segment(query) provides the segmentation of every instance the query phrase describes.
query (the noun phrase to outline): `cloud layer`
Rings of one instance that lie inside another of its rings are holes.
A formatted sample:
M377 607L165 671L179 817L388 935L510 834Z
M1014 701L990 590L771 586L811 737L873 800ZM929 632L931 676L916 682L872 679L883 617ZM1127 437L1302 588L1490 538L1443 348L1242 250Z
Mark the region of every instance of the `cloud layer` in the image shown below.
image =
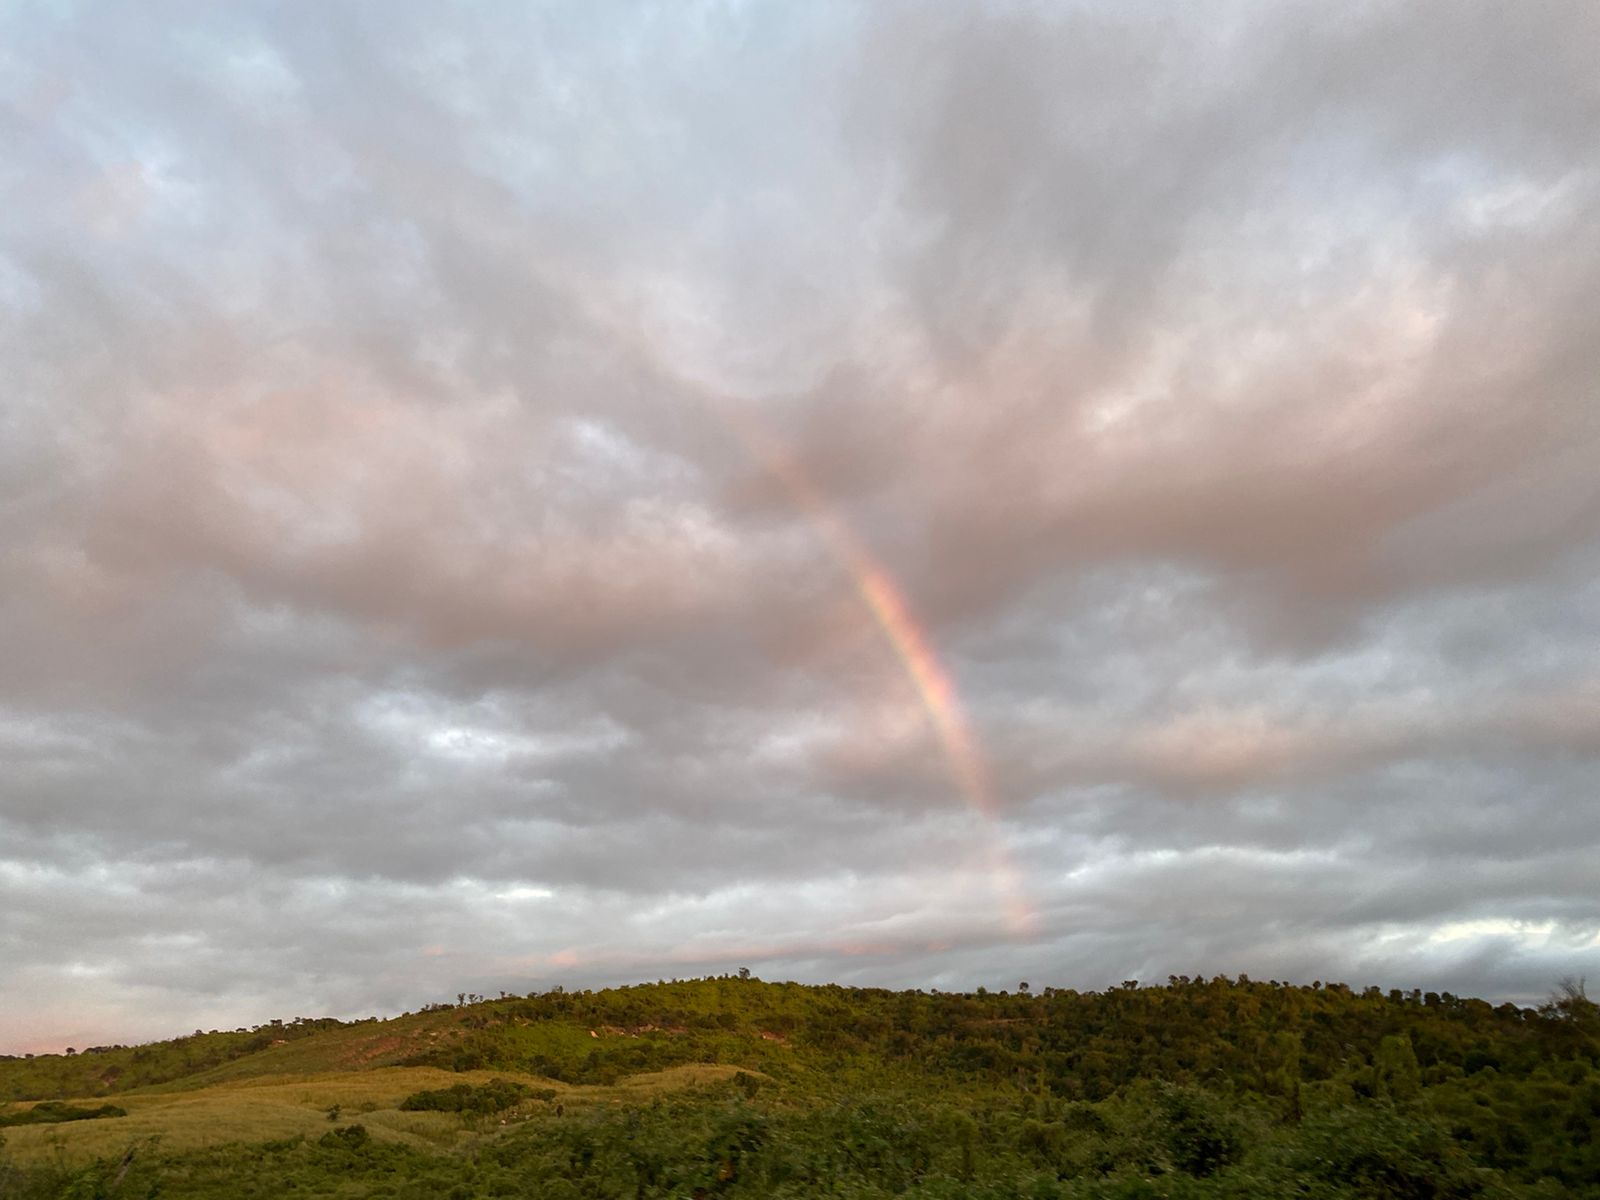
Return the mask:
M393 1011L450 995L752 968L765 976L957 987L1037 980L1082 987L1200 970L1537 998L1562 974L1600 974L1600 659L1600 15L1577 2L1358 5L778 5L439 6L16 9L0 30L0 763L0 1051L120 1040L306 1012ZM994 781L994 812L965 796L918 685L861 595L861 553L895 585L942 661Z

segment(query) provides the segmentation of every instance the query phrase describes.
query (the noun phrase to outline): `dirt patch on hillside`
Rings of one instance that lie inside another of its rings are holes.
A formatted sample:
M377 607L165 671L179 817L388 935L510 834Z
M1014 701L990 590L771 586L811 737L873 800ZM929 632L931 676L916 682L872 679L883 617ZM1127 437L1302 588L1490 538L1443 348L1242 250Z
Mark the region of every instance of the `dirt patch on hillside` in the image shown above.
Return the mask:
M388 1035L374 1038L352 1046L339 1056L338 1065L343 1068L359 1068L367 1066L378 1060L396 1056L402 1057L422 1044L424 1040L417 1036Z

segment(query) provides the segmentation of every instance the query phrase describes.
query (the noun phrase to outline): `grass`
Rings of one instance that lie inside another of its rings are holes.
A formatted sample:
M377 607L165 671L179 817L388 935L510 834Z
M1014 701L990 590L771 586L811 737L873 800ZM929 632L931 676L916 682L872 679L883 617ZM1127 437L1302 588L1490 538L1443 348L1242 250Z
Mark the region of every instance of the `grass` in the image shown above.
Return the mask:
M158 1086L185 1090L265 1077L393 1066L452 1037L461 1018L454 1012L418 1014L377 1024L354 1025L319 1032L313 1036L289 1041Z
M954 994L815 987L728 978L501 998L381 1020L303 1019L134 1047L96 1047L72 1056L0 1057L0 1108L50 1099L94 1107L113 1098L128 1116L8 1129L0 1156L0 1195L35 1200L69 1195L247 1200L288 1195L426 1200L447 1197L719 1196L993 1198L1297 1195L1327 1197L1409 1195L1600 1199L1600 1009L1584 998L1535 1010L1429 993L1175 977L1165 987ZM401 1111L407 1096L499 1079L526 1084L534 1092L502 1112Z
M696 1064L633 1076L609 1086L568 1085L541 1077L506 1071L453 1072L429 1067L384 1067L338 1073L301 1073L247 1078L180 1090L164 1087L120 1095L118 1103L129 1111L127 1117L8 1129L7 1148L18 1162L57 1160L72 1162L119 1155L131 1145L157 1138L163 1151L183 1151L243 1142L267 1142L319 1135L358 1122L376 1139L422 1148L446 1149L516 1123L534 1111L549 1108L639 1102L731 1079L741 1069L732 1065ZM504 1078L557 1092L555 1101L528 1100L491 1121L448 1113L399 1111L399 1103L414 1092L465 1083L479 1084ZM330 1122L327 1113L338 1105L340 1119Z

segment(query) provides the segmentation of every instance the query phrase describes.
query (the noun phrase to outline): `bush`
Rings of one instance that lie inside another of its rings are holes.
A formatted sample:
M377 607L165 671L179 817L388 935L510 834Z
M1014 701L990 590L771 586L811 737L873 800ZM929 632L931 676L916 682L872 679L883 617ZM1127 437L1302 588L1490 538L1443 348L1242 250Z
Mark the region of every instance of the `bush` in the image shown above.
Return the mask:
M17 1126L119 1117L127 1116L126 1110L116 1105L106 1104L91 1109L74 1106L57 1101L45 1101L30 1108L7 1114L0 1114L0 1126Z
M1419 1112L1404 1112L1389 1105L1368 1105L1341 1109L1305 1123L1300 1142L1290 1160L1297 1174L1343 1189L1344 1193L1376 1200L1454 1200L1483 1195L1492 1176L1475 1166L1449 1135Z
M399 1105L403 1111L429 1111L460 1112L475 1115L490 1115L512 1107L533 1094L533 1090L525 1085L511 1081L497 1079L483 1085L457 1084L445 1089L420 1091L409 1096ZM553 1096L553 1092L542 1090L536 1098L547 1099Z
M324 1134L317 1143L324 1148L346 1150L360 1149L368 1145L371 1140L370 1134L362 1124L353 1124Z

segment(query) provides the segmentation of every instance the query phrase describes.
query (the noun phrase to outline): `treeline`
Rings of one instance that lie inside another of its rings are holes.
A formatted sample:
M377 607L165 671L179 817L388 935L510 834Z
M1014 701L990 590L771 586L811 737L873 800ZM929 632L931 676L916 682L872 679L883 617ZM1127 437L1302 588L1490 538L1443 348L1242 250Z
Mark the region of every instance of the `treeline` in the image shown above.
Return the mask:
M277 1045L308 1038L346 1025L334 1018L301 1018L290 1021L274 1021L248 1029L196 1031L191 1036L134 1046L116 1045L91 1047L80 1052L70 1048L62 1055L0 1055L0 1102L9 1100L77 1097L113 1093L174 1082L269 1049ZM360 1024L376 1023L376 1018L370 1018Z
M798 1066L848 1072L855 1067L1001 1083L1069 1099L1098 1100L1139 1079L1153 1078L1290 1097L1298 1086L1338 1082L1357 1096L1376 1096L1386 1085L1382 1046L1407 1042L1423 1087L1481 1074L1522 1079L1544 1064L1597 1060L1594 1006L1577 986L1538 1009L1419 991L1354 990L1342 984L1300 986L1238 979L1173 977L1162 987L1129 982L1100 992L1052 988L955 993L800 985L726 976L587 991L551 991L425 1010L437 1038L403 1061L458 1070L519 1070L571 1083L609 1083L629 1074L692 1062L732 1062L782 1073ZM292 1042L351 1027L330 1018L302 1019L240 1031L205 1034L68 1060L55 1056L0 1061L0 1100L81 1096L168 1083ZM378 1036L403 1023L362 1022Z
M1482 1072L1521 1078L1546 1063L1598 1059L1592 1004L1578 994L1536 1009L1419 991L1355 991L1341 984L1301 986L1229 978L1170 978L1165 986L1142 987L1132 981L1099 993L1057 989L951 993L776 984L726 977L583 992L555 991L481 1004L460 1013L455 1037L410 1061L462 1070L515 1068L574 1083L611 1082L621 1074L695 1061L744 1061L780 1069L796 1060L848 1069L855 1060L1007 1084L1071 1099L1100 1100L1138 1079L1153 1078L1287 1095L1299 1084L1341 1080L1355 1095L1372 1096L1385 1087L1381 1048L1407 1042L1422 1085L1432 1085Z
M540 1075L570 1084L612 1084L624 1076L689 1062L737 1064L746 1073L689 1097L549 1103L554 1093L514 1080L464 1083L411 1096L408 1111L453 1115L482 1136L455 1156L406 1147L347 1124L323 1138L122 1163L118 1197L148 1185L165 1197L308 1193L337 1178L345 1195L582 1197L757 1196L1079 1197L1206 1196L1600 1198L1600 1011L1574 983L1536 1009L1427 992L1177 976L1154 988L1130 982L1096 993L1053 988L952 993L777 984L729 976L590 991L552 991L446 1006L371 1027L372 1037L407 1043L412 1064ZM297 1070L308 1070L321 1044L334 1071L361 1031L335 1025L299 1033ZM47 1195L49 1169L0 1173L0 1197ZM101 1164L55 1180L91 1196L117 1164Z

